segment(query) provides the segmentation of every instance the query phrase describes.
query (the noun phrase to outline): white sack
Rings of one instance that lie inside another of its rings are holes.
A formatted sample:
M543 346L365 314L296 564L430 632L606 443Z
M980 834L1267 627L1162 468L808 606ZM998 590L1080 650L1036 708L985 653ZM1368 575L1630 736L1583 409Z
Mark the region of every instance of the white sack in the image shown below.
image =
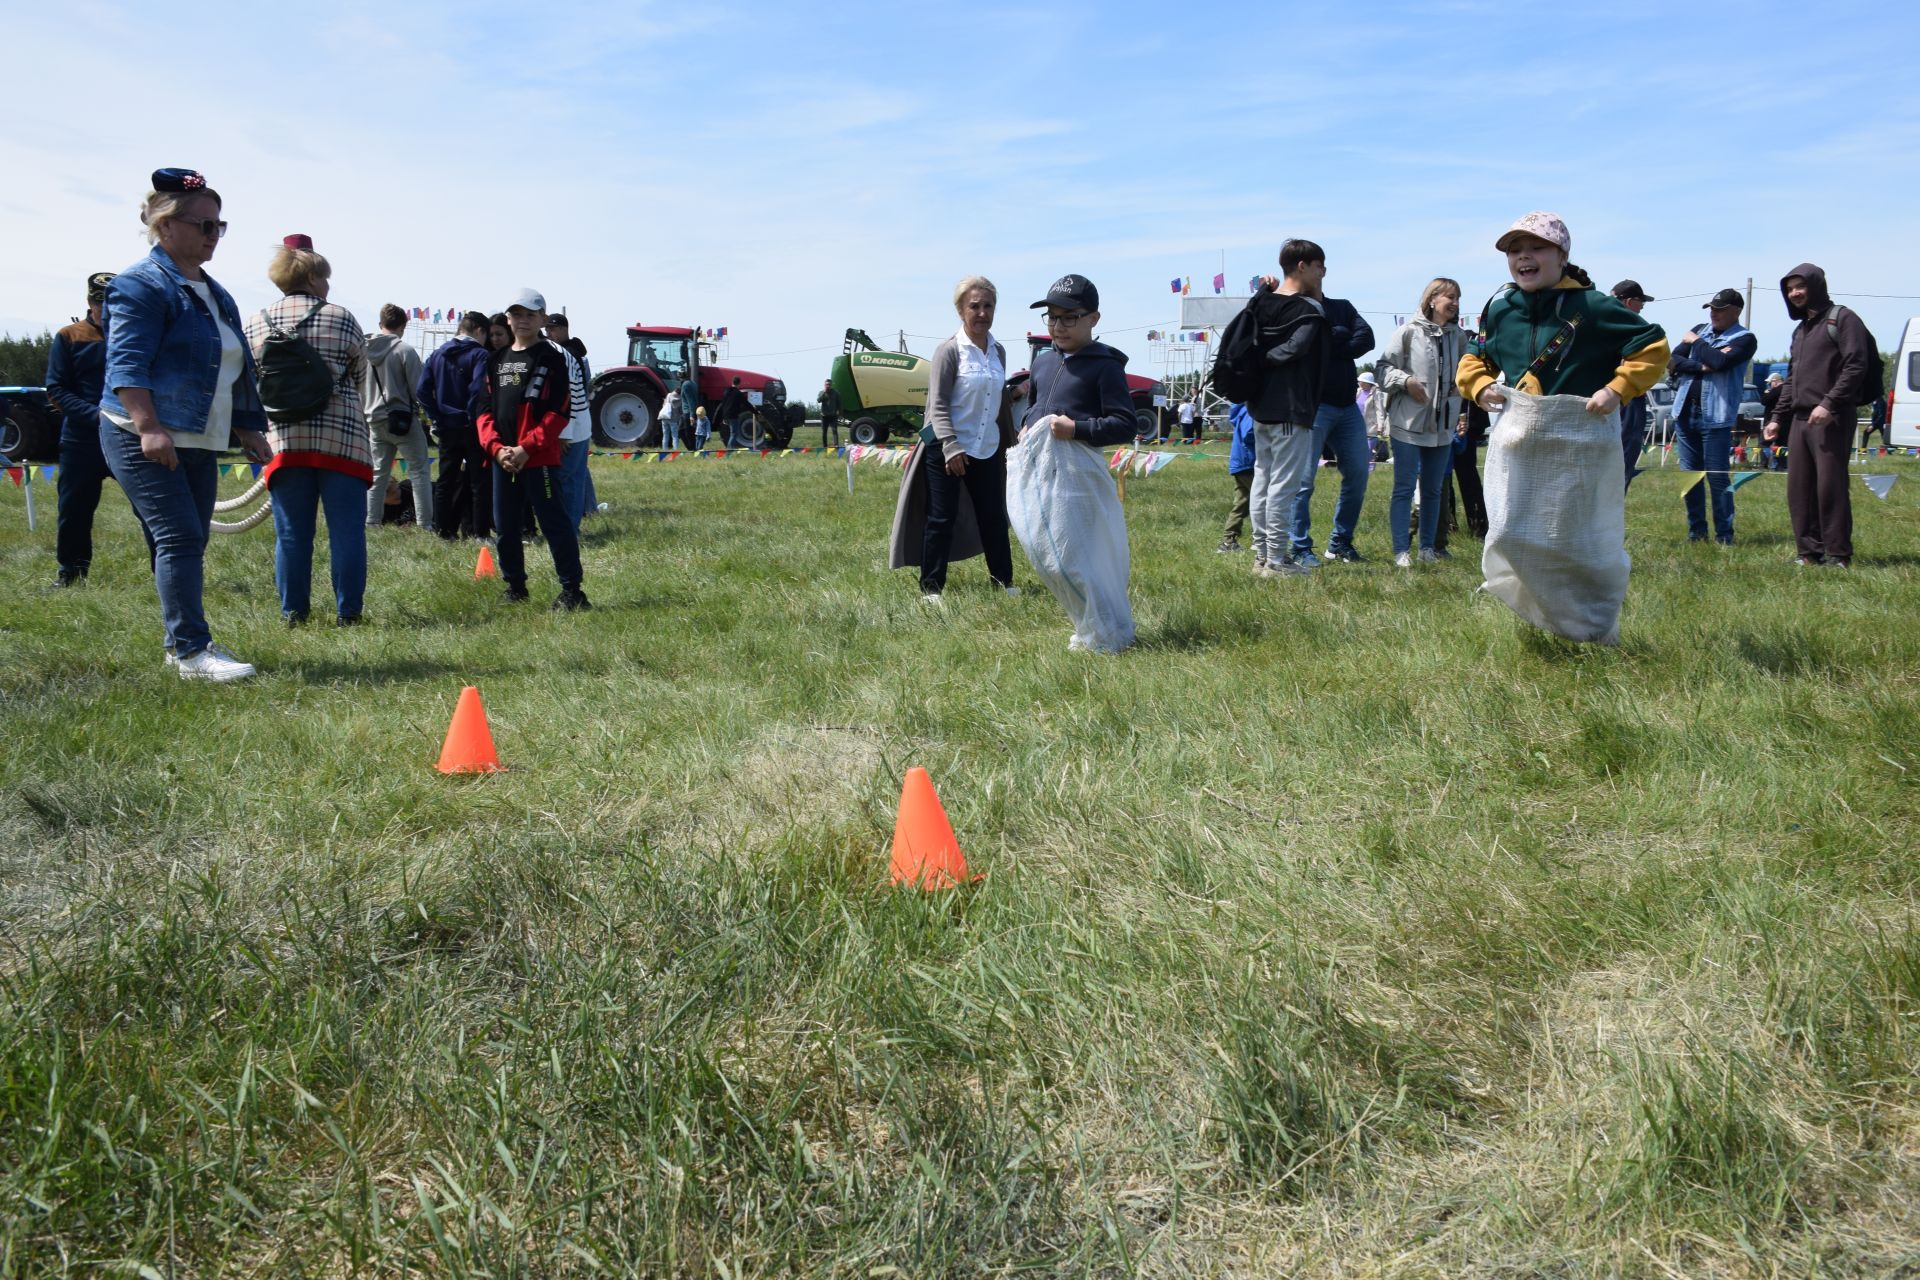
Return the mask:
M1103 452L1076 441L1056 439L1048 428L1035 425L1007 454L1007 506L1010 524L1034 570L1066 610L1074 627L1073 646L1114 653L1131 645L1136 634L1127 593L1130 562L1123 511Z
M1602 417L1587 413L1583 396L1535 396L1513 388L1501 388L1509 403L1490 431L1484 477L1489 530L1483 545L1484 587L1528 622L1572 640L1618 644L1620 611L1629 581L1630 560L1625 548L1625 481L1618 409Z

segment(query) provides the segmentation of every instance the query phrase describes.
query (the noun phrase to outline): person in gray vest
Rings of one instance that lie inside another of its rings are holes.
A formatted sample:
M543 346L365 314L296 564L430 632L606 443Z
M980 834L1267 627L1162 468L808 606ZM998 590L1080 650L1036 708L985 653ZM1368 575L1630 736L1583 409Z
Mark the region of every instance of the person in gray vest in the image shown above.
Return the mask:
M419 354L402 340L408 321L406 312L390 302L380 307L380 332L368 338L360 390L372 446L374 475L366 500L366 526L379 527L383 522L387 481L396 456L403 458L414 487L417 523L421 529L433 531L436 527L428 441L415 396L423 365Z

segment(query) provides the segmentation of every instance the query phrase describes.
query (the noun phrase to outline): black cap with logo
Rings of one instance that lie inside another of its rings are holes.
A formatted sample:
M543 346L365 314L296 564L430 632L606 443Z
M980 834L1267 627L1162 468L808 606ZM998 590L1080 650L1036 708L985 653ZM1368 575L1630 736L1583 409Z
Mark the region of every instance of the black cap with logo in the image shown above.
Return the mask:
M1032 304L1030 310L1050 307L1068 311L1077 310L1090 312L1098 310L1099 296L1096 287L1086 277L1076 274L1068 274L1058 279L1051 285L1045 298Z
M1738 290L1731 288L1723 288L1712 297L1709 302L1703 305L1703 309L1716 309L1727 308L1744 309L1744 295Z
M114 278L116 273L112 272L97 272L87 277L87 299L90 303L103 301L109 285Z
M1650 295L1646 294L1638 282L1631 279L1625 279L1614 285L1610 292L1615 299L1626 300L1638 300L1644 302L1650 302L1656 300Z

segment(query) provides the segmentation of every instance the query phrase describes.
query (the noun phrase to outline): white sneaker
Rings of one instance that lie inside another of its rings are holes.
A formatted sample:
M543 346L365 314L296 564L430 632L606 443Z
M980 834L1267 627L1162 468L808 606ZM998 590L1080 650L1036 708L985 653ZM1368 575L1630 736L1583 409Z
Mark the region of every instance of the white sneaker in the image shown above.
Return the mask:
M1433 563L1438 562L1441 558L1440 554L1433 548L1421 548L1418 553L1418 560L1422 563Z
M1003 588L1004 594L1011 597L1017 597L1021 595L1021 589L1016 585L1009 584Z
M931 606L939 606L943 604L943 597L941 593L937 592L927 592L922 595L922 601Z
M182 679L203 679L221 683L237 681L254 676L257 672L253 665L240 661L220 645L212 644L185 659L176 658L173 663Z
M1411 552L1400 552L1395 555L1394 561L1395 567L1406 568L1412 568L1414 562Z

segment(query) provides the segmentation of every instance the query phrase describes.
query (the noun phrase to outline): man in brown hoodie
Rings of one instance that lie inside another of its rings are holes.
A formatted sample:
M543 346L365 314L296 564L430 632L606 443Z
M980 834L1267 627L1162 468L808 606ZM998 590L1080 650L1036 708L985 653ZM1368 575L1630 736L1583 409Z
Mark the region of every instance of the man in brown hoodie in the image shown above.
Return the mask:
M1872 336L1852 310L1832 303L1824 271L1813 263L1799 264L1780 281L1789 317L1801 321L1792 336L1789 371L1772 418L1788 437L1788 505L1797 545L1797 564L1849 568L1852 559L1850 494L1848 472L1857 406L1868 398L1871 362L1879 359Z

